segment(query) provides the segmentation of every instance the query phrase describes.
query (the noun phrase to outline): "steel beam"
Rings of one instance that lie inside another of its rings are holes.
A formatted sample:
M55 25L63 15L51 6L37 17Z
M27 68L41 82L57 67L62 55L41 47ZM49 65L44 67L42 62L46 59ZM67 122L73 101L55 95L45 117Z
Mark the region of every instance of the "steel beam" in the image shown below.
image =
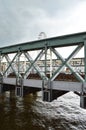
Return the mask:
M18 51L18 54L16 58L17 62L17 78L19 78L20 74L20 57L22 53L23 52Z
M36 50L45 48L45 44L47 43L47 48L52 47L50 46L54 47L58 47L69 46L77 45L81 43L84 43L84 39L86 38L86 32L81 32L83 33L78 33L74 34L66 35L56 37L44 39L35 41L28 42L14 45L4 47L0 48L0 52L3 54L11 53L15 53L19 51L17 50L23 51Z
M53 65L52 57L52 53L51 49L49 49L50 53L50 79L52 76L52 68L53 70L52 63Z
M45 45L45 76L47 73L47 45Z
M6 58L9 65L5 71L3 73L4 76L5 74L12 65L12 63L13 63L15 59L18 54L19 53L16 53L13 59L12 58L12 62L8 57L9 56L6 57L5 55L5 59ZM9 60L8 61L8 59L9 59ZM12 66L12 68L13 68L13 67ZM14 73L15 73L15 72L14 71Z
M81 94L82 90L82 84L84 83L79 82L75 82L61 81L49 81L51 82L47 82L48 84L47 85L49 85L49 88L45 90L51 89L54 90L59 90L70 91L71 91L75 92L73 91L80 92ZM41 89L43 84L43 90L45 88L45 84L47 84L44 82L43 81L43 80L30 79L28 80L29 79L24 79L23 82L23 86L35 88L40 88L41 91ZM16 83L16 78L5 78L7 77L3 78L3 83L6 84L14 85L15 87Z
M62 61L62 66L59 67L55 72L51 78L52 82L53 81L63 68L65 65L66 65L75 76L79 81L84 82L84 80L79 74L74 72L73 68L70 66L68 62L79 52L83 45L84 44L82 44L78 46L69 56L66 60L56 51L58 50L56 50L52 48L51 48L53 52L57 57L58 58Z
M34 67L34 68L41 77L43 79L48 79L45 74L45 73L41 71L40 67L35 63L38 59L39 58L43 55L43 49L37 56L34 61L32 58L28 53L24 53L25 56L31 64L30 66L26 71L24 75L25 76L29 70L33 67Z
M6 70L3 74L4 76L5 74L10 67L11 67L11 68L17 77L17 74L13 66L12 65L13 62L11 62L14 61L15 58L14 57L12 61L11 60L10 57L7 55L5 55L5 57L9 65Z

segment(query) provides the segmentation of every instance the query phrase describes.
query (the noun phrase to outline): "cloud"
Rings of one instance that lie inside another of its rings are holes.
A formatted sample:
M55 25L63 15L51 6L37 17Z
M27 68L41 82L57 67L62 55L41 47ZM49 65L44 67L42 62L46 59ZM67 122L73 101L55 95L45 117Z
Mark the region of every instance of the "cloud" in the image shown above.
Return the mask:
M15 44L21 42L33 40L37 39L40 32L43 31L47 34L47 37L50 37L64 34L69 33L80 31L82 31L86 29L85 25L86 21L84 14L86 11L86 4L85 0L62 0L20 0L0 0L0 44L1 42L0 46L12 44Z

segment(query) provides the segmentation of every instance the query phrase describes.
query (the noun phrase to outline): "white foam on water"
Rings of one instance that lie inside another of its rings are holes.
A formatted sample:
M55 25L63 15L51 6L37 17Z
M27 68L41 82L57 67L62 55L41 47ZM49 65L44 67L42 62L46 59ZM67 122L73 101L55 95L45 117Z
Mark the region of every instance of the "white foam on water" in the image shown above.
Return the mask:
M86 128L86 110L81 108L80 105L80 97L72 92L70 92L66 94L51 102L44 102L40 99L37 99L37 106L39 107L35 107L35 109L40 115L44 117L48 120L50 121L50 120L54 121L52 120L60 120L60 124L63 129L64 126L64 130L66 129L66 130L70 128L70 129L77 130L85 130ZM59 127L58 123L57 126L58 127Z

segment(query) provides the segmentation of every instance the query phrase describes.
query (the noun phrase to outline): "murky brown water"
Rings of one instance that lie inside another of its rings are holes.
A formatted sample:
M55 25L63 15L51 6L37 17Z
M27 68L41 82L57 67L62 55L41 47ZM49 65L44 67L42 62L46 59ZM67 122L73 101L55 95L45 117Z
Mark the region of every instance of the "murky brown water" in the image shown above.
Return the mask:
M72 93L66 96L66 95L56 100L51 103L43 102L41 101L40 97L37 97L37 95L27 95L23 98L18 98L14 96L14 93L11 94L11 97L9 92L6 92L1 95L0 96L0 130L85 130L86 128L86 110L80 108L79 105L79 97ZM76 102L73 101L75 100Z

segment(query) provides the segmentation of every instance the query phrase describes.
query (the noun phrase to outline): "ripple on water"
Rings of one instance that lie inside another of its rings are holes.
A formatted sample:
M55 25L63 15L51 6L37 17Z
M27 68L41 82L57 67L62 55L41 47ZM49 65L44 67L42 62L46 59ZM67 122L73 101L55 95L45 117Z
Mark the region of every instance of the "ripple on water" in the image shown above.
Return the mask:
M40 97L38 97L35 95L28 95L23 98L19 98L9 97L9 95L8 93L0 97L0 123L3 125L0 125L0 130L6 130L4 129L11 130L85 130L86 128L86 110L79 107L80 100L79 96L78 96L72 92L70 92L58 98L58 99L51 102L43 102Z

